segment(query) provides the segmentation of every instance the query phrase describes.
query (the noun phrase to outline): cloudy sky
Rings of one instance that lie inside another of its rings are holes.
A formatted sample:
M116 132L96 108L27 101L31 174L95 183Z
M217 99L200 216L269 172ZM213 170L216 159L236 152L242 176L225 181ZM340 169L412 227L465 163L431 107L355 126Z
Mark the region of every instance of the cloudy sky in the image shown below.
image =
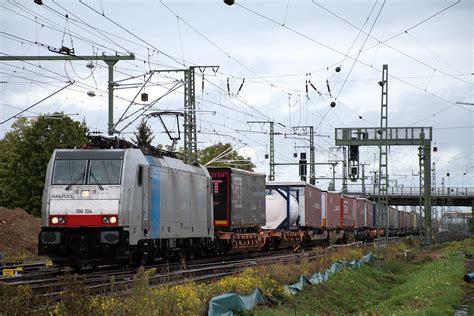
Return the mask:
M268 125L248 124L247 121L275 121L276 162L297 162L292 153L307 151L308 136L292 135L294 126L314 126L316 133L316 162L342 159L342 152L334 146L334 129L338 127L375 127L380 125L381 71L383 63L389 66L388 123L394 127L433 126L433 144L438 150L432 156L437 169L436 184L440 188L444 179L445 186L474 186L474 123L473 64L474 1L399 1L309 1L297 0L237 1L232 7L219 0L187 1L170 0L166 1L57 1L43 0L43 6L29 1L3 1L0 5L0 56L60 56L54 50L64 46L73 49L77 56L135 54L136 60L118 62L116 66L115 121L124 118L117 126L123 137L130 138L144 110L183 110L182 72L162 72L153 74L144 89L149 96L149 102L141 102L139 89L148 78L150 70L177 70L195 66L219 66L218 72L208 67L203 74L196 70L196 99L198 110L199 148L218 142L229 142L241 153L252 158L259 171L268 173L268 162L264 155L269 152ZM105 63L80 60L70 62L58 61L0 62L0 123L66 86L68 81L75 81L72 85L23 113L27 117L60 111L80 120L85 119L92 130L107 133L107 69ZM389 173L392 186L418 186L418 153L416 147L391 147L389 155ZM360 154L369 178L377 168L378 147L363 147ZM276 168L277 180L297 180L297 166ZM156 135L155 143L171 144L158 119L149 119ZM330 177L332 173L328 165L316 167L317 177ZM171 116L165 121L169 129L176 133L178 125ZM0 125L0 138L9 130L14 119ZM327 181L320 178L318 186L327 187ZM340 177L340 163L336 168Z

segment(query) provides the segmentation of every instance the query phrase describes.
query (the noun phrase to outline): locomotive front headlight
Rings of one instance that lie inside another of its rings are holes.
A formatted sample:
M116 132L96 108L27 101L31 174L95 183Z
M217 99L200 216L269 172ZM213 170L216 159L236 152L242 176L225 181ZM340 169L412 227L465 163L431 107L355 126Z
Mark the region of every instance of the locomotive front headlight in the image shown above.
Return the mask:
M104 216L103 218L103 222L104 224L108 224L109 222L109 217L108 216Z
M111 216L110 219L110 223L113 224L117 223L117 217L115 216Z
M88 190L85 190L81 191L81 197L84 198L89 198L90 194L90 191Z
M65 221L65 217L61 216L58 218L59 225L60 224L65 224L66 220Z
M54 224L58 224L59 220L58 217L52 217L51 219L51 223Z

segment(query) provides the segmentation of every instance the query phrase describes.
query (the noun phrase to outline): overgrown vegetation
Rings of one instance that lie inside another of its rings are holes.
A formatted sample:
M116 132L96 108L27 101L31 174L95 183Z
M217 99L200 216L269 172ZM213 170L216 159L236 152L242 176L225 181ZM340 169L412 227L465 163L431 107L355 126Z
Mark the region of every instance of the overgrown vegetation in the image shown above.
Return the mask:
M423 250L411 248L403 243L395 244L386 249L375 250L378 260L359 269L345 269L335 274L326 283L307 287L298 295L292 296L285 290L284 285L295 282L302 273L309 277L316 272L326 270L334 261L360 258L366 251L344 247L333 248L328 255L316 260L310 261L303 259L300 263L286 264L275 264L248 269L237 275L223 278L211 283L188 282L184 275L182 284L149 289L149 278L153 276L154 270L139 269L132 289L127 295L115 293L109 296L89 296L88 291L76 276L65 276L61 282L68 285L68 290L63 293L60 303L53 304L40 312L55 315L89 314L102 315L199 315L206 313L209 301L212 297L225 293L235 292L248 295L258 286L274 305L261 306L250 312L257 315L310 314L347 314L360 313L365 314L410 315L416 314L439 315L450 314L460 302L462 295L462 277L464 273L463 258L459 253L461 242L456 242ZM30 303L31 291L26 287L9 287L0 283L0 293L10 293L0 297L0 314L22 314ZM464 241L464 249L473 249L474 241Z
M410 249L403 243L396 244L389 249L377 251L378 258L384 259L364 266L359 269L346 269L332 276L328 282L315 286L310 286L293 300L275 308L259 307L254 313L258 315L276 315L295 314L299 315L314 314L349 314L358 313L362 314L405 315L446 315L451 314L461 301L463 284L462 277L464 273L464 258L459 254L460 242L435 247L428 250L418 250ZM467 247L474 248L474 244L472 240L464 242Z

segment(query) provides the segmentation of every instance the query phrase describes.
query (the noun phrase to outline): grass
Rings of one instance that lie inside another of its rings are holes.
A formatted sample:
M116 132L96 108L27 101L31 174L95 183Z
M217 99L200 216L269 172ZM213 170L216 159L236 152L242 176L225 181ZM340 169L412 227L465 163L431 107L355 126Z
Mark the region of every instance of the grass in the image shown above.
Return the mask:
M355 314L412 315L445 315L452 314L454 310L461 302L463 291L464 258L459 254L460 243L451 243L441 247L437 247L433 250L415 252L411 250L407 255L407 248L403 252L391 251L385 254L385 260L366 265L359 269L346 269L332 276L329 281L320 285L310 286L293 300L289 303L275 308L259 307L253 313L257 315L289 315Z

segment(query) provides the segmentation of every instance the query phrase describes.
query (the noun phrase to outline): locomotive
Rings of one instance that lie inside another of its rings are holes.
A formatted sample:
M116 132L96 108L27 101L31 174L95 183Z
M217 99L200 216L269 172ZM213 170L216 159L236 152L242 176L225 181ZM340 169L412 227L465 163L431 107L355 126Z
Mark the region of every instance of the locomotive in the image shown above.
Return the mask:
M85 149L55 150L48 165L42 204L42 229L39 236L39 254L48 255L54 263L61 265L73 265L121 263L125 264L134 261L151 261L158 257L165 257L177 252L193 255L203 254L210 249L214 238L212 188L211 178L205 167L186 164L181 160L164 156L160 158L142 154L142 150L131 148L127 149Z
M376 220L377 209L374 203L368 200L322 190L305 182L265 182L265 174L230 168L185 164L182 160L163 154L155 155L131 146L115 149L59 149L54 151L47 167L42 207L42 227L39 237L39 255L48 255L55 264L80 267L86 265L143 263L152 262L157 258L183 257L188 258L214 256L232 252L249 252L292 247L298 251L303 245L328 244L331 234L341 243L350 239L365 240L384 234L383 225ZM415 233L419 230L420 220L413 214L390 208L389 235L397 236Z

